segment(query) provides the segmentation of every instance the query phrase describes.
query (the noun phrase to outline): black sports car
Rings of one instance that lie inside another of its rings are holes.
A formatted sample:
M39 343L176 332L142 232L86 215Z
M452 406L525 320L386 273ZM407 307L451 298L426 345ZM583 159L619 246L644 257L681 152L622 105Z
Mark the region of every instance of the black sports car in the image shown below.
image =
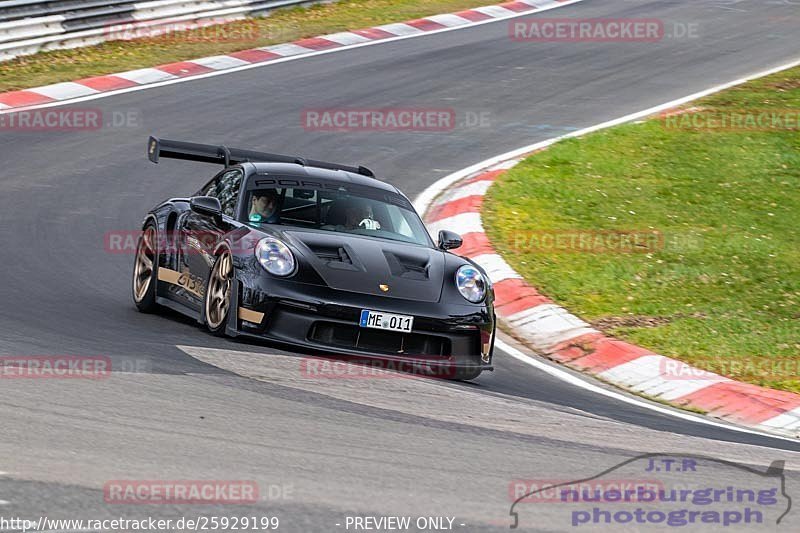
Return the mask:
M423 362L441 377L468 380L491 368L495 330L494 295L487 275L477 264L448 252L462 245L460 235L442 230L435 245L409 200L395 187L376 179L369 169L224 147L149 138L148 157L156 164L160 157L220 164L225 168L192 197L168 199L150 211L145 218L136 253L133 281L133 298L140 311L152 312L162 305L194 318L214 334L274 341L312 350L392 361Z

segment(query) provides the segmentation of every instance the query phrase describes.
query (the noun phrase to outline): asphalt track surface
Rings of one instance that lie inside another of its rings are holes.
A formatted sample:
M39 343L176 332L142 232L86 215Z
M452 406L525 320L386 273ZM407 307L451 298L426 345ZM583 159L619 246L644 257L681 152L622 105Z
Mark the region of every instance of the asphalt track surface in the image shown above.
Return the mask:
M3 261L0 294L0 355L107 355L122 371L102 380L1 380L0 410L0 514L5 517L87 518L210 515L280 516L282 531L343 531L347 515L454 516L457 531L503 530L509 526L509 483L516 479L581 479L641 453L704 453L764 470L773 460L786 460L788 492L797 486L800 444L686 422L577 389L499 352L494 371L469 384L399 379L319 380L301 378L298 355L277 348L216 339L175 314L143 315L134 310L129 292L132 255L107 253L103 236L110 231L136 230L145 211L164 198L191 194L217 170L205 165L166 161L155 167L143 156L147 134L365 164L413 197L441 176L502 152L656 105L800 57L800 6L787 1L648 1L593 0L540 15L544 17L658 18L683 25L696 24L696 38L667 38L657 43L514 43L504 22L329 54L212 78L110 97L74 106L102 109L106 114L134 112L139 124L76 133L0 131L0 246ZM261 501L251 506L115 505L104 503L103 484L117 480L255 480L262 488ZM302 109L333 108L454 108L460 123L451 133L311 132L301 126ZM527 506L519 514L523 530L572 530L561 506ZM750 483L740 469L710 464L703 475L724 485ZM782 521L782 529L798 530L796 511ZM466 125L467 115L489 118L482 126ZM282 487L282 496L270 498L270 485Z

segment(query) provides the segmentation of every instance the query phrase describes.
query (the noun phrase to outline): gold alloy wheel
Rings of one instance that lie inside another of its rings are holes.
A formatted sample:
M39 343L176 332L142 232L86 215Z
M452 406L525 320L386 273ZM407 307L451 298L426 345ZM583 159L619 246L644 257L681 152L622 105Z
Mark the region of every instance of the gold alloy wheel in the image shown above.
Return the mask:
M230 297L233 269L231 253L226 251L221 254L214 266L208 284L208 293L205 300L205 313L207 323L210 329L214 330L218 329L222 325L226 318L230 307Z
M144 230L137 249L135 263L133 281L133 289L135 301L140 304L144 299L150 286L152 278L154 264L156 256L154 243L155 241L155 230L151 225Z

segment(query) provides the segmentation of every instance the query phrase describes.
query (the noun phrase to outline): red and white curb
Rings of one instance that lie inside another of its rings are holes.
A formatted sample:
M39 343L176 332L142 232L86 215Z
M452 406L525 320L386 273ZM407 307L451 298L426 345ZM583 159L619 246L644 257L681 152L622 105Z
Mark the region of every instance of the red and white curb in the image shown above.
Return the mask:
M235 52L225 55L214 56L114 74L94 77L12 92L0 93L0 111L15 110L90 99L106 93L126 92L138 87L164 85L169 83L208 76L214 73L229 72L278 61L371 44L414 37L425 34L447 31L548 10L586 0L521 0L475 8L450 14L442 14L400 23L395 23L369 28L302 39L294 42Z
M518 339L536 351L556 361L629 390L679 406L702 409L712 416L760 430L800 437L800 395L733 381L728 378L694 368L682 362L659 355L640 347L606 336L541 294L524 280L494 249L484 230L481 213L484 196L495 180L523 159L513 158L474 172L441 193L427 208L425 220L431 234L436 235L441 228L461 233L464 242L458 253L470 258L486 270L494 285L496 313Z

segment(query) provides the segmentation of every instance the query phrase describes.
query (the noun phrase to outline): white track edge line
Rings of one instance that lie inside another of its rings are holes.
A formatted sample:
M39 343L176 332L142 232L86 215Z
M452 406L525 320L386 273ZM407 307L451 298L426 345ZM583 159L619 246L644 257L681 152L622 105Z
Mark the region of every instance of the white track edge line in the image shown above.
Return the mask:
M265 67L285 62L363 47L382 44L464 29L535 14L579 3L587 0L569 0L562 3L536 8L523 12L481 21L471 22L470 24L443 28L424 32L417 34L405 35L349 45L276 59L188 77L110 91L63 101L51 102L23 107L16 107L8 109L0 109L0 115L31 110L62 106L77 103L164 86L214 77L256 68ZM113 76L120 73L110 73L103 76ZM31 90L37 87L20 90ZM294 44L292 43L276 43L280 44Z
M644 408L662 414L688 421L733 431L798 443L798 439L759 431L722 422L718 422L709 418L691 414L674 408L662 407L646 401L640 400L623 393L613 391L594 384L583 378L557 367L554 363L550 364L530 356L517 349L496 337L495 346L512 357L564 382L600 395L608 397L628 404Z

